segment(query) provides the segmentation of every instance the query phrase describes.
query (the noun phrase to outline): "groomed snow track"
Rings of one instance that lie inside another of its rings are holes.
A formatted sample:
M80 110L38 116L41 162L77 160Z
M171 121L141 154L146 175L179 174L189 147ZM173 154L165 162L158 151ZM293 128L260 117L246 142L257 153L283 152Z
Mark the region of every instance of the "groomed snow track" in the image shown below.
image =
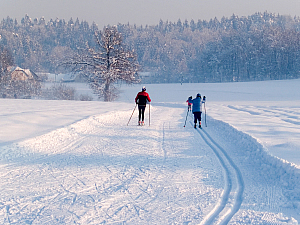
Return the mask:
M244 183L242 175L239 169L224 149L203 129L195 129L204 141L212 150L216 156L219 161L224 173L224 190L218 203L208 215L204 219L201 223L201 225L208 225L216 223L222 225L228 224L232 217L237 213L240 208L242 201L244 189ZM191 123L192 127L194 125Z
M167 108L154 105L151 109L153 121L150 126L141 127L136 125L136 118L129 127L125 125L133 110L116 111L103 113L86 118L43 135L2 147L0 153L1 172L0 199L0 224L151 224L203 224L260 224L277 225L298 224L291 214L293 203L284 196L284 189L279 184L280 178L284 182L293 177L286 172L282 173L282 164L277 163L272 166L261 145L249 136L221 121L209 118L209 127L201 129L186 129L182 128L186 113L170 104ZM299 183L295 178L291 182ZM296 187L293 193L298 193ZM298 215L296 209L294 215Z

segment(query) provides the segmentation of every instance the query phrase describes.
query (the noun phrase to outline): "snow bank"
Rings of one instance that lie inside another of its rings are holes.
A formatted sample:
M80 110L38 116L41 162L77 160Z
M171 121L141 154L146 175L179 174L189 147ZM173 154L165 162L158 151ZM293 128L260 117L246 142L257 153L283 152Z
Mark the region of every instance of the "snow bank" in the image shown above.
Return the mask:
M248 163L251 162L254 168L255 168L259 171L261 176L265 177L267 179L271 178L276 180L283 188L285 190L283 194L291 201L284 207L291 208L296 208L300 209L300 169L296 165L285 160L279 158L268 153L267 149L260 143L256 139L249 135L238 130L229 124L212 118L208 117L209 128L209 132L217 131L220 135L220 139L228 139L228 145L236 146L236 148L230 148L233 149L239 149L239 151L228 152L234 158L238 157L244 159L243 161Z

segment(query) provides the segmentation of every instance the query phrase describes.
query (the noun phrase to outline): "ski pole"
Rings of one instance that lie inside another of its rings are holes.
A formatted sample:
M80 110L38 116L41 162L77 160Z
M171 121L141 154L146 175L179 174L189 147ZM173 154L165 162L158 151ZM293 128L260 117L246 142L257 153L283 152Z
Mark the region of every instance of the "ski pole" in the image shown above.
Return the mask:
M204 103L205 115L205 125L207 128L206 117L206 112L205 101Z
M185 128L186 123L189 110L189 107L188 109L185 121L184 126Z
M134 109L127 124L127 127L133 115L136 108L137 104L136 104Z
M149 103L149 127L150 125L150 101Z

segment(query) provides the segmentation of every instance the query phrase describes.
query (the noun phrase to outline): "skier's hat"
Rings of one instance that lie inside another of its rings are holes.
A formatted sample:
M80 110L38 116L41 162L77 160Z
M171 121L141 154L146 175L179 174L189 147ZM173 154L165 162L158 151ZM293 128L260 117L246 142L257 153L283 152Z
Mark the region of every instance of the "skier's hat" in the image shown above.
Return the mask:
M146 91L146 87L144 85L142 88L142 91Z
M201 97L201 94L199 93L198 92L197 97Z

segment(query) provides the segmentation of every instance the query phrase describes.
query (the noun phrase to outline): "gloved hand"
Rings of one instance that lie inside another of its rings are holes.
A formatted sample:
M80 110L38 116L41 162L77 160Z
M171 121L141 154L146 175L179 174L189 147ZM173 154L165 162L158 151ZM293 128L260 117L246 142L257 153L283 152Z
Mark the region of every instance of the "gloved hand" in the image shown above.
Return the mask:
M206 96L203 96L203 100L206 100Z

